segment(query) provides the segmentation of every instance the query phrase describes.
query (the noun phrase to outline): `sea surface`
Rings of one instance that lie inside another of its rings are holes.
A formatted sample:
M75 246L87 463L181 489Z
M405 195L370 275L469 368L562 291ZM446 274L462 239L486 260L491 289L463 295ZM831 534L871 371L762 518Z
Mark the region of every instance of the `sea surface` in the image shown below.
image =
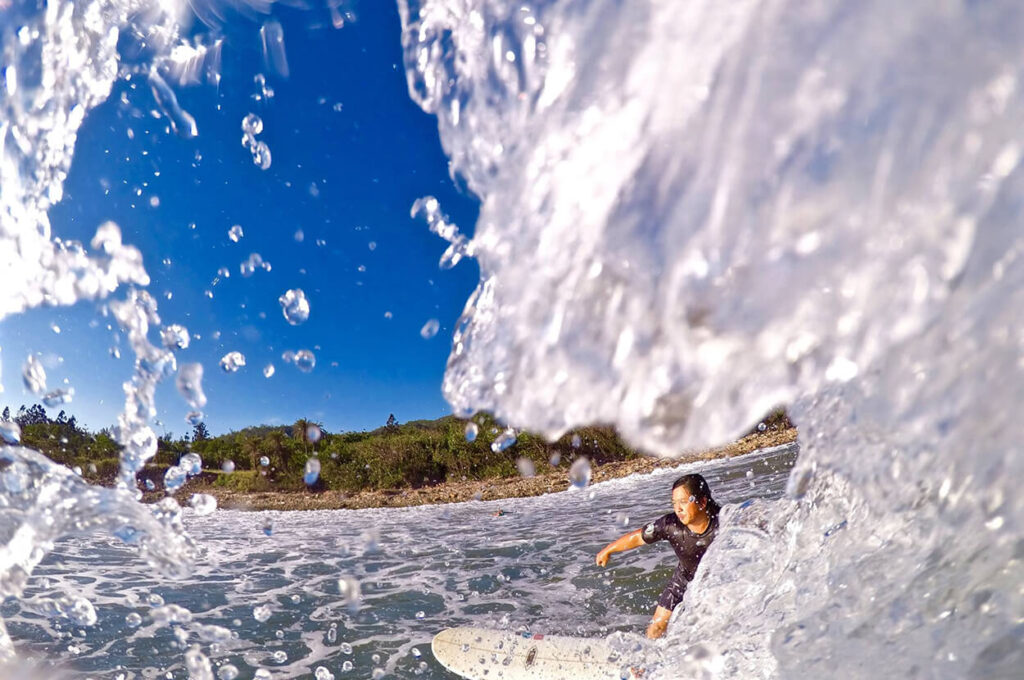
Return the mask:
M616 631L641 636L676 560L668 544L657 544L614 556L606 570L595 566L594 555L612 539L670 511L670 486L677 475L697 470L706 476L716 499L725 505L780 497L798 452L795 443L720 461L696 463L540 497L394 509L281 512L218 511L202 518L187 511L184 525L201 546L193 575L182 580L155 578L152 569L122 542L100 534L61 540L38 568L24 600L55 599L68 592L87 597L95 607L97 624L86 628L66 618L48 618L12 601L0 610L20 651L62 677L131 678L188 678L184 652L195 643L207 644L214 673L232 664L243 678L252 678L258 668L269 670L273 678L309 677L321 665L338 677L364 678L383 671L387 677L452 678L430 654L430 638L443 628L468 625L602 638ZM674 625L689 626L684 613Z

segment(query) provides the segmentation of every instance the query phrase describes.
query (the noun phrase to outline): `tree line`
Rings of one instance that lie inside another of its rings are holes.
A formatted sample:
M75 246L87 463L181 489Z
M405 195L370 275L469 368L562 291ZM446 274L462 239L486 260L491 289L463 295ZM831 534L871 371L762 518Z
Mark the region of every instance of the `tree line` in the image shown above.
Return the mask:
M159 486L166 468L176 464L184 453L195 452L202 458L204 474L211 483L244 491L326 489L350 491L414 488L450 481L478 480L518 476L523 458L539 472L553 467L566 468L581 455L598 464L638 457L642 454L625 444L610 427L582 427L551 443L531 432L515 432L515 444L504 448L509 439L504 427L487 414L479 414L469 421L449 416L434 420L421 420L399 423L392 413L385 425L371 431L329 432L321 422L302 418L287 426L260 425L212 437L204 423L197 423L190 432L177 437L169 432L159 437L157 454L139 475ZM90 482L113 483L116 474L120 448L108 427L91 434L63 411L51 419L43 406L35 404L28 408L22 406L13 417L7 407L0 418L19 423L22 444L39 450L55 461L79 469ZM311 457L320 462L320 475L313 486L305 484L304 473Z

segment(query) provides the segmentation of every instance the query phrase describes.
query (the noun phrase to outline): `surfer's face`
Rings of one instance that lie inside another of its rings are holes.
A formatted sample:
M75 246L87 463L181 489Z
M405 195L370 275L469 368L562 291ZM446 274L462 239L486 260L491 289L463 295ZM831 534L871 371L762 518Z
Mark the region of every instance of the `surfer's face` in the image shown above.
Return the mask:
M696 519L700 511L700 505L695 498L685 486L681 486L672 491L673 508L677 517L684 525L688 525Z

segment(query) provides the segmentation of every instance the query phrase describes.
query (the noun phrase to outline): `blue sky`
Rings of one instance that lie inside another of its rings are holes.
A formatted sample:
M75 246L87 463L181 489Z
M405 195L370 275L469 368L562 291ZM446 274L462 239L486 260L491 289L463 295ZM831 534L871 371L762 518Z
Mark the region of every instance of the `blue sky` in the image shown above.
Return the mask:
M64 199L50 211L54 236L88 243L99 224L111 219L121 227L124 241L141 249L163 324L180 323L200 337L177 360L204 364L207 425L215 434L258 423L288 423L299 417L319 418L330 431L374 428L392 413L401 421L449 414L440 389L452 328L479 275L474 261L466 260L450 271L436 266L447 244L408 214L415 198L433 194L460 229L471 234L479 206L475 198L450 178L433 117L422 112L408 97L401 56L400 25L394 2L358 4L356 21L337 31L319 13L279 10L291 77L275 77L262 63L258 21L236 21L225 36L221 84L174 88L181 104L196 120L199 136L188 140L165 131L168 120L151 115L157 106L144 79L120 80L108 100L89 114L80 132ZM67 381L77 392L66 410L94 429L114 423L123 403L122 383L130 378L132 355L123 337L120 360L110 355L116 337L95 303L83 302L71 308L43 308L0 322L1 404L13 407L36 400L21 385L21 366L29 352L42 353L51 389ZM241 120L250 112L261 116L273 163L267 171L257 168L242 142ZM188 408L169 380L156 394L163 430L182 434ZM293 327L284 318L277 298L291 287L304 290L312 308L306 323ZM318 363L308 375L281 360L282 351L312 349ZM248 364L236 374L223 373L216 363L228 351L242 351ZM238 265L256 252L273 267L244 279ZM255 75L263 73L275 94L256 102ZM419 331L433 317L441 323L437 336L425 341ZM241 225L245 236L236 244L227 236L232 225ZM230 270L230 277L212 285L221 266ZM267 362L276 366L269 380L261 372Z

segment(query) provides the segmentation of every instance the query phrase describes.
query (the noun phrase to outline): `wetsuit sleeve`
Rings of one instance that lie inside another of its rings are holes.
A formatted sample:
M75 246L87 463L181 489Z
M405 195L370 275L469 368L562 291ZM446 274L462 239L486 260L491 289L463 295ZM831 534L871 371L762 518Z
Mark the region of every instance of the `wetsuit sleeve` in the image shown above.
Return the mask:
M663 516L645 525L641 531L641 537L644 542L648 544L663 540L667 537L664 530L665 524Z

